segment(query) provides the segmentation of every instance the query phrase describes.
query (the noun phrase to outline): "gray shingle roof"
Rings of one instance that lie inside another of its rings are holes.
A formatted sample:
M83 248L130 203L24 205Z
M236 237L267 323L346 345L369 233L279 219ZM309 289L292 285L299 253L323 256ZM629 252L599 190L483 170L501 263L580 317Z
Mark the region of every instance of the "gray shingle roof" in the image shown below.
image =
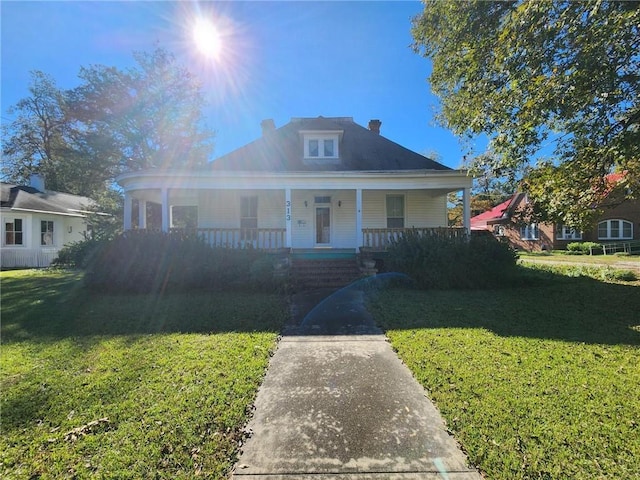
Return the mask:
M318 117L316 118L293 118L289 123L234 151L215 160L211 166L216 170L281 172L320 171L382 171L405 170L451 170L448 167L404 147L355 123L351 117L330 118ZM304 133L313 131L335 132L340 134L339 149L340 163L333 162L322 165L305 163L303 159L304 153Z
M50 191L42 192L30 186L23 186L12 184L2 182L0 186L0 206L4 208L9 208L14 210L46 212L54 214L71 215L76 215L81 216L80 211L87 211L90 206L95 203L89 198L60 192Z

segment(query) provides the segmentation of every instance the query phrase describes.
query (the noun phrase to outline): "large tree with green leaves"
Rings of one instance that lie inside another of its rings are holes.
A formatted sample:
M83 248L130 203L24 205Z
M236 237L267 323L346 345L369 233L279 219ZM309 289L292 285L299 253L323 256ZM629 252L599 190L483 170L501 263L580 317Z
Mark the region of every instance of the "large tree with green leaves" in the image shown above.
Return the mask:
M506 2L425 0L423 13L413 19L412 30L415 51L431 59L434 65L428 81L442 102L440 121L460 136L488 135L492 154L490 167L501 175L531 166L524 184L537 204L536 211L541 218L582 226L589 222L595 212L594 207L610 187L604 177L614 170L627 172L623 185L640 194L640 6L639 2L518 0Z
M34 173L44 175L48 188L98 198L108 198L113 205L112 189L114 177L124 171L155 167L179 167L205 164L212 149L213 132L204 125L202 109L205 104L200 84L192 75L178 64L173 56L164 50L158 49L151 53L135 53L136 66L127 70L99 65L81 68L79 86L71 90L60 90L51 77L41 72L33 72L29 96L19 102L8 111L15 119L3 127L3 177L11 181L24 182Z
M161 48L151 53L141 52L133 53L138 66L127 70L97 65L81 69L79 76L83 82L79 87L69 92L69 114L72 119L83 124L84 132L101 137L107 137L118 147L118 167L124 171L156 167L172 167L204 165L212 152L214 133L205 126L202 108L205 104L200 82L187 70L177 64L174 56Z

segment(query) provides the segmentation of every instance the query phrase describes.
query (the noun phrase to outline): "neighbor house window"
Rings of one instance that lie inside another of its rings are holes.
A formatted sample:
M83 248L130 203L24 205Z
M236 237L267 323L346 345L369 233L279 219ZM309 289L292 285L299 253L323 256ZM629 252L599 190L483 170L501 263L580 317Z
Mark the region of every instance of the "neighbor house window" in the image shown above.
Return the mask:
M538 225L534 223L527 225L520 227L521 240L538 240L539 236Z
M242 196L241 201L240 228L241 228L241 240L250 240L252 241L257 239L258 213L258 196Z
M604 240L625 239L633 239L633 226L631 222L619 219L612 219L610 220L603 221L598 224L598 239Z
M14 219L13 220L5 222L5 230L4 245L23 245L23 219Z
M330 159L338 159L338 141L339 135L323 135L319 134L317 135L305 135L304 154L305 158L323 159L321 158Z
M41 231L40 236L41 242L39 243L43 246L53 246L54 230L54 221L46 221L42 220L41 223Z
M405 223L404 204L404 195L387 195L386 200L387 224L387 228L404 228Z
M494 231L494 235L499 236L505 236L506 232L505 227L502 225L495 225L493 231Z
M557 232L557 239L562 240L578 240L582 239L582 232L576 229L569 226L563 225L559 225Z

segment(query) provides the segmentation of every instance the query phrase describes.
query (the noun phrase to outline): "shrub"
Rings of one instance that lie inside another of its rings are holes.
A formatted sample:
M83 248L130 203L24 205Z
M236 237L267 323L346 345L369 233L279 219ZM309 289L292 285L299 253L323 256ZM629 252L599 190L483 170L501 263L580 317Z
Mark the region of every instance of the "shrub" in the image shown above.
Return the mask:
M240 290L275 289L271 270L253 266L268 263L267 254L254 249L234 249L209 246L200 236L178 233L142 232L128 231L109 242L102 248L91 263L85 276L85 281L90 288L118 292L145 292L185 291L194 289L221 290Z
M52 266L57 267L82 268L86 268L87 266L98 253L100 249L104 247L108 242L105 240L87 239L82 241L74 242L64 246L58 253L56 259L52 262Z
M592 254L598 254L602 253L602 247L600 244L593 242L572 242L567 245L567 251L576 254L582 254L587 255Z
M474 288L486 288L512 283L517 273L515 252L507 245L491 238L473 237L469 239L422 235L415 231L409 231L401 238L393 242L388 255L388 265L392 269L406 274L414 280L419 288L427 289Z

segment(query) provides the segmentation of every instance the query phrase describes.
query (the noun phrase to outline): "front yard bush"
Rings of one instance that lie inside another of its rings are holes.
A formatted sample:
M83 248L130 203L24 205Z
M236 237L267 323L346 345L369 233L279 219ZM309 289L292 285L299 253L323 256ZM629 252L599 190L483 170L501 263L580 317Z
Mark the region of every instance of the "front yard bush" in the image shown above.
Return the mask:
M86 240L74 242L64 246L58 253L56 259L52 262L52 266L56 267L75 268L86 268L100 250L109 241L102 239L84 239Z
M278 286L273 282L272 265L267 254L252 248L238 249L212 247L196 235L176 233L146 232L128 231L103 246L88 267L85 279L88 288L108 291L145 293L202 289L219 291L226 290L273 290Z
M401 238L393 242L389 250L387 268L406 274L414 280L418 288L427 289L464 289L487 288L513 283L517 275L516 254L508 245L489 238L449 238L421 235L416 231L409 231Z
M590 255L591 254L602 254L602 247L600 244L593 242L572 242L567 245L567 251L576 254Z

